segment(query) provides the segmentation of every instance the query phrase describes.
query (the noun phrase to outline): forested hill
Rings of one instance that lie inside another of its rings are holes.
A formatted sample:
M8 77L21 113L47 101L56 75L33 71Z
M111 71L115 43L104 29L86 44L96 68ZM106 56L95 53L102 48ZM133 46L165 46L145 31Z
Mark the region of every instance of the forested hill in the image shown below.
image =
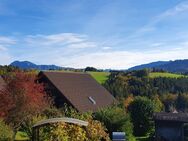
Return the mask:
M128 70L138 70L146 68L152 68L163 69L163 70L171 72L184 73L188 72L188 59L186 59L184 60L167 61L162 61L154 62L150 63L137 66L131 68Z
M110 74L107 80L104 85L110 92L112 94L118 99L121 99L126 98L131 96L135 97L136 96L142 96L147 97L150 99L152 99L157 96L165 106L165 111L169 111L175 109L179 111L183 111L188 110L188 77L185 75L178 75L167 73L163 73L167 75L168 76L162 76L160 72L151 72L151 73L147 70L136 70L138 71L122 72L114 72Z
M30 69L45 70L57 70L62 69L62 67L54 65L37 65L31 62L27 61L15 61L13 62L9 65L13 66L23 69Z
M169 63L161 65L162 66L159 66L157 67L171 72L184 72L182 73L188 72L188 59L184 60L182 60L170 61Z
M169 63L169 61L156 61L158 62L147 63L149 64L144 64L132 67L127 70L133 71L131 70L139 70L147 68L157 68L155 67L159 66Z

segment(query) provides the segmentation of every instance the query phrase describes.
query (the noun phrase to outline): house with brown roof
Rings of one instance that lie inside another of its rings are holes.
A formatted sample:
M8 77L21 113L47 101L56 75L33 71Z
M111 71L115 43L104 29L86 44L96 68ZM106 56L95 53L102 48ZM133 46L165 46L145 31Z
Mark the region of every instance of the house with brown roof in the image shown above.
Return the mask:
M96 81L93 77L86 73L79 73L69 72L71 73L63 72L45 72L45 71L39 73L39 82L44 82L46 91L50 96L54 97L54 100L57 107L63 107L65 102L66 103L74 108L80 112L85 112L90 111L94 112L98 110L99 109L112 105L114 103L116 103L116 99L101 85Z
M0 90L2 90L5 86L5 82L1 76L0 77Z

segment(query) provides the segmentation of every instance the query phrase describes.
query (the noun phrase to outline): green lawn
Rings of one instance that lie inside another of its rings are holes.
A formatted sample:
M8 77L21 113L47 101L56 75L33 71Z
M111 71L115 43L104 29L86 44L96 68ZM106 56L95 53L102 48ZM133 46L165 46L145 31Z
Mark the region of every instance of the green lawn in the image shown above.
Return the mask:
M164 72L166 73L160 72L153 72L149 74L149 77L153 78L160 77L166 77L173 78L186 77L184 75L171 73L168 73Z
M101 84L105 82L107 80L110 73L108 72L87 72L95 79L97 79L95 80ZM181 77L185 77L185 75L170 73L163 72L165 73L161 72L153 72L149 74L150 79L151 78L162 77L177 78Z
M25 141L29 140L29 139L26 133L18 131L15 138L15 141Z
M108 72L87 72L95 79L97 79L95 80L101 84L105 82L107 80L110 73Z

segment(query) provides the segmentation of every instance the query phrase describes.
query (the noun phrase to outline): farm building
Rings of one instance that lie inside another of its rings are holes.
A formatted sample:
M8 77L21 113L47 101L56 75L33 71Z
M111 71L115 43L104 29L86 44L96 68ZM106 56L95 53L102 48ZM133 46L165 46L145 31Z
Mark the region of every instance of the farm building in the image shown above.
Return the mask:
M187 137L188 133L188 113L156 113L154 114L155 126L155 135L156 141L187 141L188 139Z
M116 102L115 98L102 86L94 79L89 74L85 73L75 73L55 72L40 72L39 75L39 82L43 82L45 85L46 90L48 94L54 98L55 103L57 107L63 107L65 102L73 107L80 112L85 112L90 111L94 112L101 108L111 105Z
M1 76L0 77L0 90L4 88L5 84L5 82Z

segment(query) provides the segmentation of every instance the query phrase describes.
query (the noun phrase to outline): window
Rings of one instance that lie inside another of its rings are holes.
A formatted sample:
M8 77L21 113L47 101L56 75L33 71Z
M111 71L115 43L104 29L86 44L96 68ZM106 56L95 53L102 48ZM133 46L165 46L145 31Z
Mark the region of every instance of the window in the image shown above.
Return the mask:
M91 102L95 105L96 103L96 101L90 96L88 97Z

